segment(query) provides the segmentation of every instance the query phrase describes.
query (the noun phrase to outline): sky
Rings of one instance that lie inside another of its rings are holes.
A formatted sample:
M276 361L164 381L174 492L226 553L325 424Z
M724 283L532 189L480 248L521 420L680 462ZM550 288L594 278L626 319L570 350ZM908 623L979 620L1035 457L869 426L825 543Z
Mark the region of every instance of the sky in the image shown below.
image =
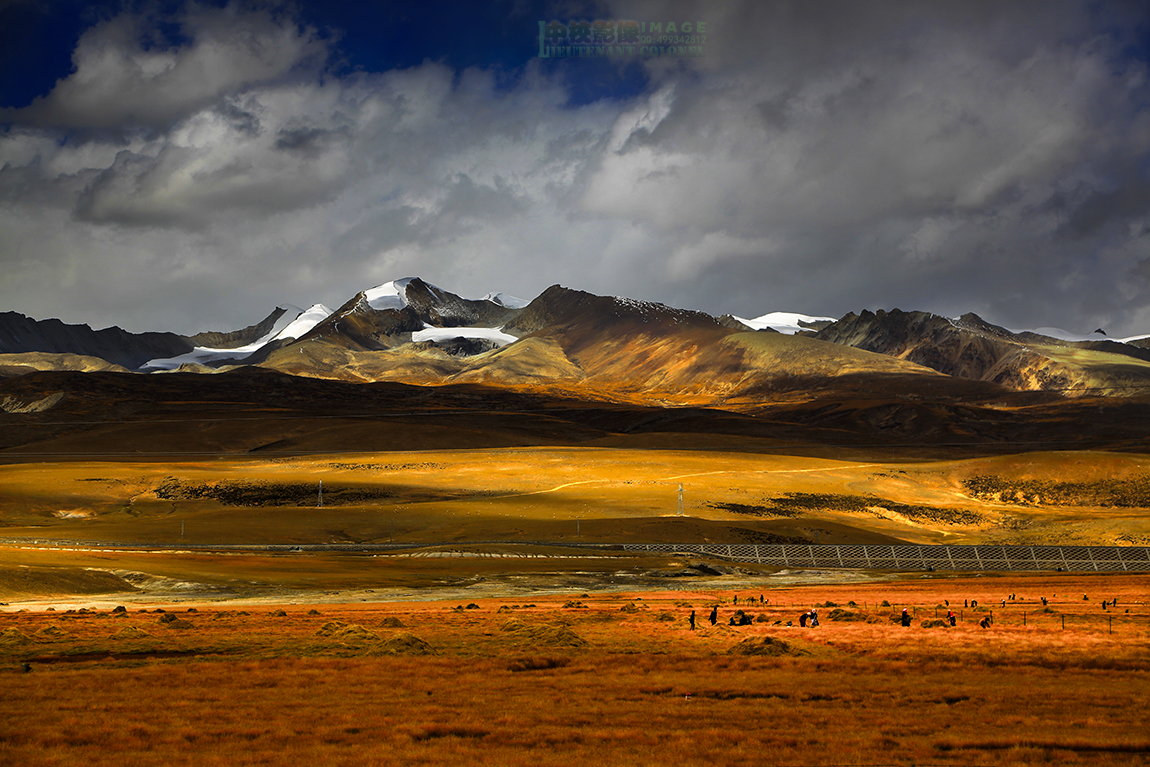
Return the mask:
M1150 3L1056 0L876 2L725 0L254 2L0 0L0 310L138 332L230 330L260 321L279 304L340 306L359 290L414 275L470 299L499 291L530 300L552 284L750 318L777 310L836 317L866 309L925 310L954 317L970 311L1007 328L1053 327L1122 336L1150 330ZM541 56L540 21L573 34L581 21L620 31L625 22L692 30L696 56L654 55L645 44L619 55Z

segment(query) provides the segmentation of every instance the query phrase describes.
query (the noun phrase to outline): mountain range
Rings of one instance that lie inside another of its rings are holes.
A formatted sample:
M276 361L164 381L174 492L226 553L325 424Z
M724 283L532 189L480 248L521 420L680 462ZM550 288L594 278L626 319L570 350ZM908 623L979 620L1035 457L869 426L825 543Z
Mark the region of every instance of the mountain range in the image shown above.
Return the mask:
M953 319L922 311L864 311L837 319L776 312L751 320L728 316L718 317L658 304L552 286L530 302L499 293L469 300L418 278L406 278L361 291L337 308L279 306L260 322L238 330L184 336L160 332L133 334L115 327L98 330L53 319L35 320L14 312L0 313L0 376L11 377L39 370L61 370L208 374L254 365L297 376L358 382L393 381L416 384L475 383L549 388L602 398L681 404L741 406L829 387L852 389L851 380L882 378L904 394L953 394L1052 391L1065 395L1138 396L1150 382L1150 343L1146 338L1069 340L1033 331L1010 331L969 314Z
M359 291L338 308L281 306L248 328L186 336L167 333L137 334L0 313L0 453L8 460L37 460L43 456L204 454L471 448L558 444L721 447L847 451L869 448L955 455L1059 449L1140 450L1149 427L1150 350L1139 340L1070 339L997 327L971 314L952 319L925 312L866 311L837 319L777 313L747 320L553 286L528 302L501 293L469 300L415 277Z

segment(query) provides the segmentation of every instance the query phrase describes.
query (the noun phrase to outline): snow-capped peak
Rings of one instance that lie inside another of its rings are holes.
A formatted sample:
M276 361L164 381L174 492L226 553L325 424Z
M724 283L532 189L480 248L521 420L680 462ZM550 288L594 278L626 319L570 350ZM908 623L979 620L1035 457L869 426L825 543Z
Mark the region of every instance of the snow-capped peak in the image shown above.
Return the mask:
M531 301L523 299L500 292L496 293L489 293L485 295L483 299L509 309L518 309L526 307Z
M398 310L408 305L406 297L406 288L415 278L410 277L381 284L364 292L365 298L372 309L379 310L393 309Z
M733 318L755 330L772 329L780 333L792 335L811 328L802 326L800 322L810 323L826 321L834 322L835 318L831 317L811 316L802 314L786 312L772 312L753 319L746 319L738 317Z

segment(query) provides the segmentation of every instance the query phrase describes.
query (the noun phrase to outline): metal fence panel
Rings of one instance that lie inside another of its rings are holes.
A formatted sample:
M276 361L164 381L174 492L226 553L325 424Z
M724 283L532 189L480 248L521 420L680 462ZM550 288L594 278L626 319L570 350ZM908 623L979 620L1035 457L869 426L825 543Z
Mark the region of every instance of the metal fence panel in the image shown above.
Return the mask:
M734 544L626 544L623 549L662 552L694 553L725 559L788 568L962 571L1049 571L1150 572L1150 547L1024 546L922 546L906 544L882 545L819 545L797 544L772 545Z

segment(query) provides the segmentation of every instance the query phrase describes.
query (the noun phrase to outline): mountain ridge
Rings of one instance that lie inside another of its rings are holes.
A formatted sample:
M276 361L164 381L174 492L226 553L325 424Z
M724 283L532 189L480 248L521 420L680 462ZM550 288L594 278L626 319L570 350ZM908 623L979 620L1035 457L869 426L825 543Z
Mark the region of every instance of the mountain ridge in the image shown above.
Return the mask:
M100 331L51 320L37 321L15 313L0 314L0 376L20 375L34 369L217 373L240 367L259 366L299 376L358 382L399 381L422 385L474 382L510 387L582 388L590 396L680 404L751 406L756 399L793 398L805 390L853 387L848 381L898 381L904 395L952 396L961 391L1051 391L1074 396L1136 394L1150 385L1150 348L1111 339L1068 341L1029 331L1010 331L970 313L952 319L928 312L892 310L852 312L839 319L776 311L748 321L617 296L602 296L554 284L529 301L495 293L471 300L413 276L361 290L333 311L317 303L307 311L283 304L258 323L236 331L199 333L192 336L158 333L132 334L115 327ZM937 376L980 383L984 388L942 381ZM18 359L15 355L31 353L48 356Z

